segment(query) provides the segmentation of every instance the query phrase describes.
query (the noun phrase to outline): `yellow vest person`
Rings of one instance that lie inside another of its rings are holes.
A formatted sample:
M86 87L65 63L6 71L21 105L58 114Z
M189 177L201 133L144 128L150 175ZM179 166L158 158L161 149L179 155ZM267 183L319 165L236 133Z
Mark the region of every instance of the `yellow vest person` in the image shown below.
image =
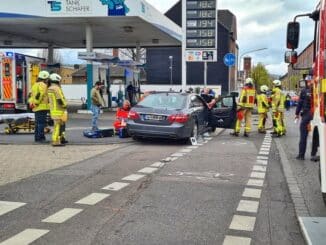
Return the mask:
M55 73L52 73L49 78L51 84L48 89L48 93L50 108L50 115L54 122L54 128L52 136L52 145L55 146L62 146L66 145L62 142L65 141L64 136L63 127L65 124L67 120L67 102L60 86L61 76Z
M266 95L267 91L269 90L268 86L264 85L263 84L260 88L261 94L257 95L257 106L259 119L258 122L258 132L261 133L266 133L265 125L267 117L267 114L269 110L269 106L268 99Z
M40 143L46 143L46 139L45 136L44 131L46 124L46 119L49 108L47 91L49 74L47 71L40 71L38 75L38 77L37 82L33 85L30 93L30 97L28 101L31 109L32 109L35 114L35 125L34 138L35 142Z
M244 136L249 138L249 134L251 130L251 123L252 111L254 107L256 98L256 91L254 87L253 86L253 79L251 78L247 78L245 82L245 85L241 92L238 105L238 114L237 112L238 117L236 123L235 129L233 133L231 133L231 135L238 136L240 132L241 128L241 122L244 117L245 120L245 129Z
M273 125L274 129L273 135L279 137L283 135L285 135L286 131L285 128L284 115L284 111L285 97L281 89L281 81L279 80L274 80L273 83L274 87L272 91L272 97L271 95L272 101Z

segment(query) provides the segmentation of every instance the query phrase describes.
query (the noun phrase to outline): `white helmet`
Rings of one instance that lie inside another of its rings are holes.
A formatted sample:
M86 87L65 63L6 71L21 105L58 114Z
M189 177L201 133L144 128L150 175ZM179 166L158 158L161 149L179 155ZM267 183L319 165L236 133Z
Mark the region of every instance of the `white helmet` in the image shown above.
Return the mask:
M273 83L275 86L281 86L282 82L279 80L274 80Z
M44 80L48 79L50 74L48 74L50 73L44 70L42 71L40 71L38 75L38 78Z
M264 85L263 84L260 88L260 91L263 92L267 92L269 90L268 86Z
M54 82L60 82L62 78L61 77L61 76L55 73L52 73L49 77L50 80Z
M253 85L253 79L249 77L245 80L245 84L249 84Z

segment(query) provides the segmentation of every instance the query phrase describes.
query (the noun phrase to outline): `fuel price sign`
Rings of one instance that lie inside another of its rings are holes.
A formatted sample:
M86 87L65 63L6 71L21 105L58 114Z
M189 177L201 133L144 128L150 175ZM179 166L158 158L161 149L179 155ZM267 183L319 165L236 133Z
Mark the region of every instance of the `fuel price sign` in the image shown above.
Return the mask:
M211 61L216 61L217 59L217 0L182 0L186 2L186 9L183 11L186 11L186 21L185 19L186 27L186 53L195 50L198 54L200 50L205 51L209 50L211 55L213 52L213 59L208 59ZM207 61L207 59L203 59L200 61ZM195 61L193 59L186 61ZM199 61L197 57L196 61Z

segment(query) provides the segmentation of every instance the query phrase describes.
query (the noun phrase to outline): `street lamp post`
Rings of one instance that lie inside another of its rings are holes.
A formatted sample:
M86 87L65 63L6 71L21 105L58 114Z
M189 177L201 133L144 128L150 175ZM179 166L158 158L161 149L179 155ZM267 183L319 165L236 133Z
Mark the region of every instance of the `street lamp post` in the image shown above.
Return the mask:
M169 56L170 64L169 68L170 70L170 85L174 84L173 83L173 56Z
M241 63L243 56L248 54L251 53L260 51L268 49L269 48L260 48L258 49L250 50L243 53L238 60L238 78L240 78L240 71Z

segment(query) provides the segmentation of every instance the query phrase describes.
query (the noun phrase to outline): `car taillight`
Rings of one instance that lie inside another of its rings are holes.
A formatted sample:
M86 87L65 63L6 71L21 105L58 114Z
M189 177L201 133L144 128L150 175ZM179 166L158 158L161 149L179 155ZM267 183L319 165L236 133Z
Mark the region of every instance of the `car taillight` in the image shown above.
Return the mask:
M3 108L6 109L10 109L15 108L15 104L11 103L5 103L4 105L3 103Z
M128 118L128 119L135 120L139 119L140 117L138 113L134 111L129 111Z
M185 114L172 114L174 115L170 115L168 118L168 121L171 123L175 122L180 123L184 123L188 121L189 119L189 115Z

